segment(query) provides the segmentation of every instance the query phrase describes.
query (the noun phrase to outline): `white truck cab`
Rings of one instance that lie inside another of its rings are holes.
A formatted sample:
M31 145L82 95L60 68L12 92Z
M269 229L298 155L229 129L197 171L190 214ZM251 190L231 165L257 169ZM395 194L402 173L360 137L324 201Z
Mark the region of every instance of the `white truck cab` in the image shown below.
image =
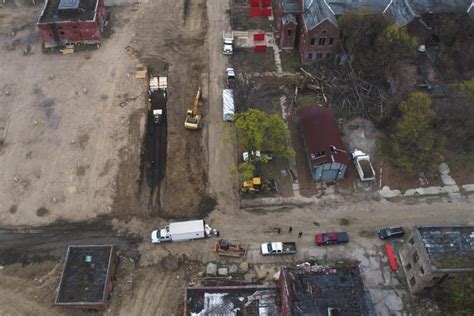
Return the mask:
M229 33L224 32L223 35L223 54L228 55L232 55L233 53L233 43L234 41L232 32L227 32Z
M155 230L151 233L151 239L153 244L156 244L164 242L171 241L171 236L169 233L169 226L166 226L165 229L161 229Z
M276 254L282 253L283 251L283 247L282 242L272 242L268 243L265 243L261 244L261 251L263 255Z

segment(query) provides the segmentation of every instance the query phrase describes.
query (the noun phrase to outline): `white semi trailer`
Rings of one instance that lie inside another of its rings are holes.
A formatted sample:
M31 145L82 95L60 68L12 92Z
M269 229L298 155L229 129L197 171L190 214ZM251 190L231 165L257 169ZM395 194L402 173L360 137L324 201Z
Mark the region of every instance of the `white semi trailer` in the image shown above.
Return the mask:
M194 221L175 222L171 223L164 228L155 230L151 234L151 239L153 244L157 244L165 242L187 241L188 240L200 239L212 236L213 235L218 235L218 231L212 228L202 220L192 220Z

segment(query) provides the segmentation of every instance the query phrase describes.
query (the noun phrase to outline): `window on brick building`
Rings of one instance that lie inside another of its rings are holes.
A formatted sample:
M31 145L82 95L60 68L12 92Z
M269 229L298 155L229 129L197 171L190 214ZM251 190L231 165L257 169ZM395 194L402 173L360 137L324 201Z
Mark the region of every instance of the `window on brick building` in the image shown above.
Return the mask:
M419 259L419 256L416 250L413 255L413 260L416 264L417 263Z
M322 31L322 34L326 34L326 30L324 28Z
M292 31L293 30L289 29L287 31L287 36L291 36L292 35Z
M334 38L331 37L329 40L329 45L333 45L334 43Z
M307 58L308 60L312 60L313 58L313 54L312 53L308 53Z
M317 61L318 60L322 59L322 53L317 53L316 56Z
M415 277L412 277L410 280L410 285L413 286L416 284L416 280Z
M326 38L325 37L321 37L320 39L319 37L319 45L324 46L326 41Z
M310 45L314 45L315 43L316 38L315 40L315 38L311 38L310 43Z
M63 35L66 33L62 31L61 30L60 34Z

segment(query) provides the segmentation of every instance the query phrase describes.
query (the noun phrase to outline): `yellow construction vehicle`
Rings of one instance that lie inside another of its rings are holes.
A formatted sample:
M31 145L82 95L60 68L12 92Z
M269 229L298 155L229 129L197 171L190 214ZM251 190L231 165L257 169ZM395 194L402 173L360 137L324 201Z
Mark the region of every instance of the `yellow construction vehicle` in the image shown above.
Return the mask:
M190 129L196 129L200 128L201 115L199 113L199 104L201 96L201 87L199 87L196 95L192 109L188 109L186 115L185 123L184 124L185 128Z
M273 193L278 191L276 183L274 180L263 181L262 178L258 177L253 177L253 178L249 180L242 183L241 191L244 193Z

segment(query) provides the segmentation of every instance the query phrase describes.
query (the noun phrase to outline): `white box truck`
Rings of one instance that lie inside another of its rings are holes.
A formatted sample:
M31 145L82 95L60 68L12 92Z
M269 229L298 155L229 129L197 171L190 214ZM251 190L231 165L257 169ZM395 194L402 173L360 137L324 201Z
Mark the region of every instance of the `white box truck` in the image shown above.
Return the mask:
M153 244L158 244L164 242L171 242L191 240L196 239L200 239L214 235L218 235L218 231L212 228L206 224L204 220L194 220L192 221L176 222L168 224L164 229L160 229L154 230L151 234L151 239Z
M235 110L234 103L233 90L231 89L224 89L223 92L223 117L224 121L227 121L232 122L234 119Z

